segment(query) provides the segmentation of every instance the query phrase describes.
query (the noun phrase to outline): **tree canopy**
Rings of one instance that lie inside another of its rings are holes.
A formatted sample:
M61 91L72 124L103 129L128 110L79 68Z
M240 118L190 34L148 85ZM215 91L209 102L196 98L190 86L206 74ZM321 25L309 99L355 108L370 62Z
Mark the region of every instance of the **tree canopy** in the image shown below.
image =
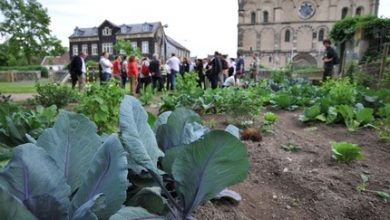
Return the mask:
M0 35L6 40L0 47L7 52L0 53L0 62L4 62L5 59L7 63L0 63L1 64L11 65L15 63L20 65L25 63L30 64L37 62L45 55L58 55L64 52L64 49L61 45L61 41L54 36L52 36L49 27L51 21L46 9L36 0L0 0L0 11L5 20L0 22Z

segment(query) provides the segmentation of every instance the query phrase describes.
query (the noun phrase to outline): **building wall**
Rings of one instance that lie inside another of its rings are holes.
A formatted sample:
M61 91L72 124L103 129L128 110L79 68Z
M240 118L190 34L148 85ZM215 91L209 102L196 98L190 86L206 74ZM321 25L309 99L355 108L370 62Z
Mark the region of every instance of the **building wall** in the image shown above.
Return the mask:
M355 16L357 11L360 11L362 15L376 15L378 0L238 0L239 8L238 14L239 18L238 31L238 52L243 53L246 57L246 63L252 63L251 53L255 52L259 53L261 64L267 67L277 67L285 65L291 60L303 65L322 65L322 58L324 49L320 38L320 32L323 32L323 38L327 38L330 30L336 21L342 18L344 8L348 9L345 14L347 16ZM286 31L290 31L290 37L289 41L286 40ZM268 17L268 22L265 22L266 17ZM302 9L308 9L307 13ZM314 9L311 14L311 8Z

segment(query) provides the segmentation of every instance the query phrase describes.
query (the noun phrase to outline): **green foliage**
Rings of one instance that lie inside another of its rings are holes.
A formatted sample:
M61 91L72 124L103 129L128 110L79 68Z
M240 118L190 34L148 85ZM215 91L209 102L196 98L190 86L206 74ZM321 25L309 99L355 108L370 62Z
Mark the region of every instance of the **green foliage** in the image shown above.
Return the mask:
M346 142L331 142L332 152L332 158L338 161L342 162L349 163L355 160L362 160L363 158L362 149L358 145Z
M8 39L5 45L9 48L8 52L10 53L6 58L8 63L12 63L17 64L14 62L21 59L26 61L29 65L39 60L33 60L37 58L39 59L45 55L53 54L58 55L63 53L64 49L61 45L61 41L51 35L49 27L50 23L50 18L47 12L38 1L32 0L25 1L0 1L0 9L4 18L0 25L0 35L4 36Z
M276 123L277 119L277 115L275 113L271 112L266 112L263 117L262 131L266 132L270 132L271 131L274 124Z
M121 39L117 41L114 46L115 51L119 52L118 53L122 50L126 53L124 54L128 56L142 57L142 54L139 48L134 48L129 40L123 40Z
M285 151L290 152L297 152L302 149L298 146L298 145L290 143L286 143L288 144L281 144L281 148Z
M148 85L145 89L141 90L140 94L139 99L144 105L146 105L150 104L153 99L154 95L153 89L151 85Z
M89 117L93 121L95 122L98 128L98 134L115 132L118 130L119 110L120 103L124 95L124 90L118 86L116 84L113 80L104 85L100 85L96 83L92 84L86 88L86 90L81 96L80 105L76 107L77 112L81 113Z
M10 147L14 147L21 144L30 142L26 135L27 134L36 139L42 132L47 127L52 125L57 114L57 110L56 106L52 106L47 108L41 106L37 106L35 110L29 110L25 108L18 104L8 101L0 104L0 145Z
M203 94L203 90L199 87L198 86L198 74L195 72L189 72L191 73L186 73L182 76L181 74L178 74L176 79L177 81L176 89L178 94L183 94L187 95L192 98L196 98Z
M286 110L291 111L295 110L298 106L296 105L297 103L297 98L288 92L284 91L283 91L276 93L273 97L271 101L270 101L274 108L282 109Z
M341 43L349 40L353 38L358 27L363 27L364 23L378 19L374 16L355 16L353 17L347 17L343 19L336 22L329 34L331 38L337 42Z
M271 78L274 82L279 83L283 82L286 76L286 73L283 71L277 70L275 70L271 72Z
M258 99L256 94L247 91L243 89L237 88L224 88L223 106L225 111L231 116L236 123L248 120L253 120L254 117L259 114L262 108L262 103L261 99Z
M366 108L361 105L358 105L354 108L350 106L346 105L340 105L335 108L337 108L337 112L343 117L345 124L347 127L349 131L355 131L359 126L368 124L374 121L374 113L373 109L369 108Z
M38 65L19 65L17 66L0 66L0 71L8 71L12 70L19 71L40 71L43 78L47 78L48 76L48 70L46 67Z
M341 104L351 105L355 103L357 94L357 89L355 84L353 84L349 78L341 78L343 79L339 79L329 80L327 81L323 84L322 89L325 93L327 93L331 101L334 105L343 105Z
M59 84L51 83L43 84L37 83L36 85L37 93L38 93L35 97L36 102L41 105L48 107L48 106L55 105L59 108L62 108L69 104L77 101L79 96L77 92L70 87L68 86L63 86Z

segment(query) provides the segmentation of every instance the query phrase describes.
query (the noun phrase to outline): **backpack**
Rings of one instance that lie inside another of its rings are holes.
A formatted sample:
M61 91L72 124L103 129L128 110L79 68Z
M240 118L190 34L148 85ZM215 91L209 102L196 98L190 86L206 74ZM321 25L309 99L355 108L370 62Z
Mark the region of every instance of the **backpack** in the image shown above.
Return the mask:
M141 67L141 73L146 76L149 75L149 68L144 62Z

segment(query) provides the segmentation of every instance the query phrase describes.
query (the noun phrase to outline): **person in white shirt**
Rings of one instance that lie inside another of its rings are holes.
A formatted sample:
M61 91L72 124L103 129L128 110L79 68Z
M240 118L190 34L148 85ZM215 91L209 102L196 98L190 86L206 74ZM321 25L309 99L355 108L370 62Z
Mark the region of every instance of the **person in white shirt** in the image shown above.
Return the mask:
M101 76L102 81L109 81L112 77L112 68L113 66L111 62L108 58L109 58L109 56L108 52L103 52L103 53L100 59L99 63L101 67L102 71L102 78Z
M242 82L241 84L240 79L242 74L239 72L235 73L237 74L231 76L226 79L224 83L224 87L238 86L242 86Z
M172 53L172 55L170 59L168 59L167 64L168 65L170 69L170 73L167 78L167 90L170 90L168 89L174 90L176 86L176 75L180 70L180 60L176 57L175 53Z

